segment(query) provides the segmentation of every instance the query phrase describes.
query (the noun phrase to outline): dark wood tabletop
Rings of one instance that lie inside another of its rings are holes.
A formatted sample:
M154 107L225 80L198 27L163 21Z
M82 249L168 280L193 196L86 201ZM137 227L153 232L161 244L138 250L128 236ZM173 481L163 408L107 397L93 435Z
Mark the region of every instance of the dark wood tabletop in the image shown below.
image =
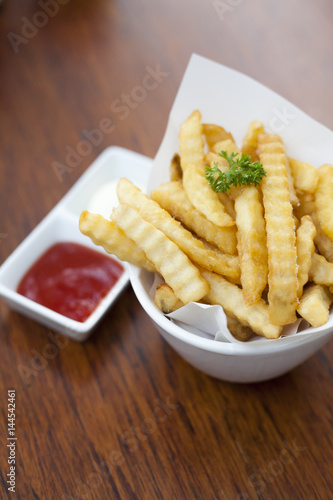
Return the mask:
M62 499L206 499L232 500L241 499L333 499L333 436L332 429L333 373L333 345L332 341L296 369L276 380L255 384L233 384L213 379L190 366L161 338L129 286L87 341L79 344L11 310L4 302L0 301L1 367L1 498L57 500ZM0 260L1 264L65 194L99 154L110 145L121 146L153 158L163 137L168 115L191 53L195 52L247 74L277 92L333 130L332 57L333 33L332 27L333 5L330 0L281 2L259 0L191 1L135 0L4 0L0 12ZM53 162L65 163L67 148L76 148L82 138L82 131L95 129L107 117L115 124L80 162L58 179ZM16 476L15 493L8 491L7 389L16 390ZM115 101L125 99L147 74L147 66L167 75L142 99L130 102L125 120L114 111Z

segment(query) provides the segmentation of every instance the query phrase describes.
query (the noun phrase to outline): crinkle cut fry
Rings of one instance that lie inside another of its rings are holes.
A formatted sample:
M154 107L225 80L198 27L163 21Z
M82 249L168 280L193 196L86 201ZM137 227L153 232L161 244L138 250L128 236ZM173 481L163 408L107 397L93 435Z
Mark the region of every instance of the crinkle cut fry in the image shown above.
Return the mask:
M209 292L209 284L201 275L197 268L180 249L177 245L170 240L167 236L151 224L143 219L138 212L126 204L121 204L111 213L111 218L115 225L124 231L126 235L136 243L140 247L155 266L157 271L162 275L166 282L173 290L176 295L182 302L186 303L199 300Z
M296 232L296 244L297 252L298 272L297 276L298 280L298 297L300 298L303 292L303 288L309 278L309 272L311 268L312 259L315 249L314 240L316 233L316 229L314 223L309 215L304 215L301 220L299 227Z
M262 205L258 188L253 186L246 186L236 198L235 203L237 232L238 248L241 272L241 280L245 302L248 305L253 304L259 300L267 284L268 264L267 254L266 231Z
M178 309L184 305L176 296L170 286L164 283L160 283L156 288L155 295L155 303L160 310L165 314L168 314ZM236 339L244 342L249 340L254 334L253 330L249 326L242 324L234 315L226 314L227 318L227 325L229 330Z
M103 247L105 251L116 256L121 260L146 269L151 272L155 272L155 267L149 260L144 252L130 239L126 236L122 230L118 228L110 221L98 214L93 214L86 211L82 211L79 222L79 228L82 233L90 238L94 244Z
M241 280L244 298L247 305L255 304L261 297L261 295L267 284L268 265L267 258L266 232L260 193L257 187L253 186L247 186L243 188L233 188L231 194L235 200L234 207L236 215L237 239L237 246L240 259L241 275ZM226 150L228 154L240 152L235 143L228 139L214 146L218 149Z
M225 311L225 313L236 317L243 325L248 326L256 333L267 338L275 339L279 337L282 331L282 327L270 323L269 318L269 313L267 304L261 299L251 306L246 306L242 291L238 286L227 281L223 277L205 270L201 268L201 274L210 283L210 291L203 300L211 304L218 304L222 306Z
M183 306L184 304L174 293L171 287L165 283L161 283L156 287L155 294L155 304L164 314L168 314L173 312Z
M202 166L204 161L204 143L202 135L201 113L196 109L185 122L180 126L179 139L180 161L182 170L185 171L188 166Z
M317 211L317 216L321 227L326 236L328 236L332 242L333 240L333 169L333 165L325 164L318 168L319 177L315 192L315 204Z
M329 309L333 300L333 296L327 286L315 284L312 284L306 288L301 298L297 311L305 320L309 322L311 326L316 328L326 324L329 318Z
M158 203L163 208L169 212L171 216L183 223L186 227L195 232L200 237L217 246L222 251L231 254L235 254L237 249L236 230L235 226L220 228L208 220L205 216L195 209L189 201L183 188L181 182L170 182L162 184L151 193L151 198Z
M181 158L181 167L183 171L183 186L187 196L192 205L200 212L207 217L208 220L220 227L231 226L235 224L234 220L226 213L224 205L220 201L216 192L214 192L207 181L205 174L205 164L204 143L202 135L201 113L196 109L190 116L181 126L179 137L179 146Z
M310 215L316 229L316 233L314 241L316 246L321 254L330 262L333 263L333 242L322 230L317 214L314 201L314 195L311 193L305 193L297 192L300 200L300 206L295 209L296 216L300 219L305 215Z
M215 144L226 139L231 139L232 141L234 140L232 134L228 132L222 127L218 125L212 124L203 124L203 133L206 139L207 144L210 150L212 150Z
M313 193L315 190L318 182L319 174L318 169L314 167L310 164L302 161L291 158L289 158L289 163L292 173L294 181L295 189L302 192L309 193Z
M257 148L258 150L258 136L265 133L264 127L262 122L258 120L253 120L249 125L246 133L243 139L241 151L245 154L249 155L251 158L251 162L258 160Z
M239 269L228 264L233 260L229 255L209 249L204 246L203 242L194 237L191 232L182 227L180 223L172 218L172 216L157 203L146 195L128 179L122 178L118 183L117 188L117 192L120 202L126 203L139 212L142 217L161 231L171 240L180 247L183 252L193 261L211 270L236 280L239 279Z
M312 260L311 265L309 272L309 279L316 284L326 285L329 286L333 286L333 263L327 261L325 257L315 252L312 256Z
M267 236L268 264L269 271L268 278L269 290L268 295L270 320L272 324L281 325L293 323L296 319L297 297L298 282L297 277L297 260L296 247L295 224L293 217L293 211L290 199L285 159L284 146L281 138L273 134L265 134L258 137L259 158L266 172L261 182L265 215Z

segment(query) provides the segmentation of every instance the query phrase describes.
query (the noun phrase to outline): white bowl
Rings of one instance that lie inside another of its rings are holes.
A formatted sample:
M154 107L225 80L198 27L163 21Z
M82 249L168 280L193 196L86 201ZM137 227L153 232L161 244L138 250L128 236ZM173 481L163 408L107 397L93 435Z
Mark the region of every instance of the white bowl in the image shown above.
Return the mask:
M194 54L191 58L186 70L170 113L166 131L154 161L148 186L148 193L160 184L169 180L169 162L173 154L179 150L179 130L181 125L194 109L201 110L203 123L215 123L220 124L233 134L236 142L240 145L249 123L255 119L262 121L267 131L282 136L289 156L308 162L317 167L324 163L332 163L333 153L333 132L318 123L288 101L249 77L226 67ZM274 378L292 369L308 358L326 343L333 336L333 309L327 324L319 328L304 331L291 337L242 343L227 343L200 337L174 324L157 309L148 294L152 281L148 273L130 266L130 280L139 301L166 341L185 359L195 367L209 375L232 382L256 382Z
M139 302L163 337L175 350L181 356L192 365L206 374L219 379L232 382L247 383L265 381L279 376L289 371L307 359L323 346L333 335L332 327L322 327L314 334L302 336L291 339L284 338L257 343L232 343L222 342L200 337L181 328L165 317L155 305L149 295L149 291L153 281L153 275L134 266L128 265L130 281Z
M129 282L129 277L126 269L115 285L99 304L85 322L75 321L45 307L17 293L16 289L22 277L34 262L52 245L61 241L71 241L92 248L101 253L106 253L103 249L93 244L89 238L80 233L78 225L80 213L85 209L102 214L108 217L113 207L118 204L116 193L116 182L120 177L125 176L144 189L146 188L151 166L152 160L137 153L117 147L109 147L92 164L63 198L7 259L0 268L0 295L12 308L52 329L78 341L84 341L91 333L103 316L115 302ZM106 203L102 203L106 191L108 199Z

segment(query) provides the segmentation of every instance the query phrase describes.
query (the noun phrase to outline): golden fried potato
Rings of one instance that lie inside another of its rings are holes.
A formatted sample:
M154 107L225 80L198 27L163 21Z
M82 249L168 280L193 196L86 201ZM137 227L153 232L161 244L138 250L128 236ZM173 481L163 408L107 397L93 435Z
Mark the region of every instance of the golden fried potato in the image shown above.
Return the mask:
M299 202L294 183L294 181L291 168L289 162L288 158L285 159L286 165L287 177L289 186L290 198L290 200L293 206L298 206Z
M80 220L80 230L108 252L124 260L161 274L165 281L156 287L155 304L166 315L191 301L222 305L224 309L230 331L238 340L247 341L254 333L273 340L280 336L283 326L295 322L297 312L314 326L320 326L327 321L333 297L333 165L324 165L317 169L308 163L287 157L283 140L279 135L266 133L262 122L255 120L250 123L239 150L231 133L217 124L202 124L200 110L195 110L181 125L179 133L179 154L175 153L171 161L169 172L171 181L160 185L148 196L126 179L120 179L117 189L120 206L113 211L110 222L99 215L82 212ZM222 152L249 155L252 161L259 161L266 173L259 186L242 185L242 181L253 181L258 172L258 165L248 165L245 158L236 166ZM239 167L238 171L231 171L227 182L219 178L219 187L228 189L226 193L215 192L210 185L214 180L214 175L206 173L207 166L222 172Z
M312 257L312 261L311 266L309 273L309 279L315 283L323 285L332 286L333 284L333 263L328 262L325 257L315 252Z
M255 334L251 328L240 323L238 319L230 315L226 314L227 322L227 326L230 332L237 340L245 342L246 341L250 340Z
M317 216L321 227L324 233L333 241L333 166L328 164L322 166L318 169L319 177L315 192L315 204L317 211Z
M217 193L212 190L205 177L205 171L200 167L196 166L192 166L183 171L183 186L187 196L191 204L209 220L214 224L220 227L226 227L234 225L235 222L226 211L225 206L220 201Z
M156 305L164 314L168 314L178 309L185 305L175 294L171 287L165 283L161 283L157 285L155 293L155 298L154 300Z
M203 269L201 269L202 276L210 283L210 292L205 296L204 300L211 304L218 304L222 306L226 314L236 317L242 324L251 328L256 334L270 338L279 338L283 327L270 324L268 307L262 299L252 305L248 306L245 303L242 291L238 286L227 281L221 276Z
M231 134L232 133L227 132L223 127L213 124L203 124L203 133L206 139L207 144L209 149L212 150L214 146L217 142L220 142L226 139L231 139L232 141L234 140Z
M195 233L200 237L217 246L221 251L235 255L237 249L236 230L235 226L221 228L217 226L210 221L202 214L192 206L188 199L184 190L180 182L170 182L162 184L151 193L151 198L159 204L164 209L168 211L170 215L185 225L189 229Z
M177 221L171 217L171 215L158 204L146 195L129 180L123 178L118 183L117 192L120 202L126 203L139 212L142 217L164 233L171 240L193 261L207 268L225 276L235 279L239 278L239 271L234 267L230 267L226 256L220 252L207 249L201 241L196 238Z
M296 233L297 262L298 266L298 272L297 276L298 282L298 297L301 297L303 290L304 285L307 283L309 277L309 273L312 263L312 257L314 253L315 249L314 240L316 233L316 229L310 216L303 216L299 227Z
M214 151L206 154L206 160L212 169L216 163L221 172L229 171L229 165L227 160L218 154L222 151L226 151L229 156L232 153L236 153L241 154L240 150L232 140L228 139L222 141L214 146ZM235 187L233 186L229 188L228 193L217 193L220 201L224 205L227 212L231 217L235 218L235 212L232 203L241 192L243 187Z
M170 180L173 181L181 181L182 179L182 171L180 161L180 157L178 153L175 153L171 161L170 168L169 167L170 176Z
M258 120L253 120L249 125L246 133L244 137L241 149L242 153L250 156L253 163L259 159L257 151L258 147L258 136L265 133L264 126L262 122Z
M328 261L333 263L333 242L323 231L319 222L316 210L314 199L314 195L310 193L300 192L299 190L298 195L300 201L300 205L294 209L297 216L299 219L305 215L310 215L314 224L316 229L315 244L320 252Z
M181 165L183 172L183 186L190 203L209 220L216 225L220 227L230 226L234 225L234 220L226 213L225 208L219 200L217 193L214 192L206 180L204 158L205 160L204 145L202 135L201 115L199 111L194 111L191 115L181 126L179 137L179 146L181 158Z
M322 228L318 219L317 212L312 212L311 217L316 228L315 244L319 251L329 262L333 263L333 241L323 232Z
M221 152L222 151L226 151L229 156L232 152L237 153L235 152L240 153L242 152L240 150L232 139L226 139L224 140L219 142L215 144L212 151L217 154Z
M123 231L115 226L111 221L107 220L101 215L89 213L88 211L82 211L79 222L79 228L82 233L90 238L93 242L95 244L103 247L107 252L116 256L121 260L146 269L151 272L155 272L155 267L149 260L143 250L140 249L132 240L127 237Z
M218 197L220 202L224 205L226 213L234 220L235 220L236 216L236 214L234 206L234 199L226 193L218 192ZM236 189L238 188L234 188L232 189Z
M297 296L298 283L297 278L297 262L295 228L292 206L290 200L283 142L279 135L267 134L258 137L259 158L266 172L266 176L262 179L261 184L263 195L264 211L266 223L268 256L268 267L269 271L268 278L269 290L268 294L270 322L277 325L282 325L293 323L296 319L295 311L298 303Z
M263 212L263 208L260 195L258 189L253 186L247 186L243 190L237 197L235 201L236 219L237 230L238 252L240 260L241 276L241 281L244 298L246 305L251 305L260 300L263 291L267 285L268 263L265 222Z
M308 193L314 193L318 180L319 176L318 169L317 169L308 163L301 161L295 159L289 158L289 162L293 177L296 191L300 191Z
M201 113L196 109L185 122L181 125L179 135L179 144L181 167L184 172L190 164L191 167L195 166L200 167L204 170L204 160L205 156L204 151L204 143L202 135Z
M166 235L141 217L139 213L128 205L124 204L120 204L111 214L112 221L118 227L144 251L148 258L154 265L156 269L173 290L177 297L185 304L192 301L198 301L209 292L209 284L200 274L199 270L193 265L189 259L176 244L171 241Z
M305 215L309 215L312 216L312 213L316 211L314 200L314 194L305 192L303 191L297 191L297 193L299 201L299 205L296 207L294 207L294 212L296 216L297 216L299 220Z
M313 284L306 288L300 300L300 303L297 309L298 313L313 327L319 327L327 323L329 316L329 309L333 300L333 295L326 286Z
M217 152L210 151L206 154L205 159L206 164L212 166L213 166L216 162L218 167L223 173L223 171L227 171L229 169L229 165L226 159L222 157L219 153L221 150Z

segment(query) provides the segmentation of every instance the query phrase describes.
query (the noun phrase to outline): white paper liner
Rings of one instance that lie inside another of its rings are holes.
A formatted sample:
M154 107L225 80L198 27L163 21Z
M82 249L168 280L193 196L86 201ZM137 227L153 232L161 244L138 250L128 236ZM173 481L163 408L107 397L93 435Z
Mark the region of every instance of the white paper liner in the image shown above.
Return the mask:
M174 153L179 151L178 137L180 126L195 108L200 110L203 123L215 123L221 125L233 134L237 144L241 144L249 123L256 119L262 121L267 131L281 135L285 143L288 156L308 162L317 167L325 163L333 163L333 132L311 118L288 101L259 83L245 75L195 54L193 54L186 70L170 113L166 132L154 161L148 186L148 193L162 183L169 181L169 169L170 161ZM225 315L221 306L212 306L196 303L191 303L166 316L173 322L195 335L220 341L240 343L228 330ZM328 323L318 328L309 327L307 321L299 319L294 324L285 326L279 339L268 339L258 336L253 337L247 344L263 342L293 342L307 335L315 335L320 331L333 329L333 314L331 312ZM150 292L152 298L157 284L163 280L157 274Z

